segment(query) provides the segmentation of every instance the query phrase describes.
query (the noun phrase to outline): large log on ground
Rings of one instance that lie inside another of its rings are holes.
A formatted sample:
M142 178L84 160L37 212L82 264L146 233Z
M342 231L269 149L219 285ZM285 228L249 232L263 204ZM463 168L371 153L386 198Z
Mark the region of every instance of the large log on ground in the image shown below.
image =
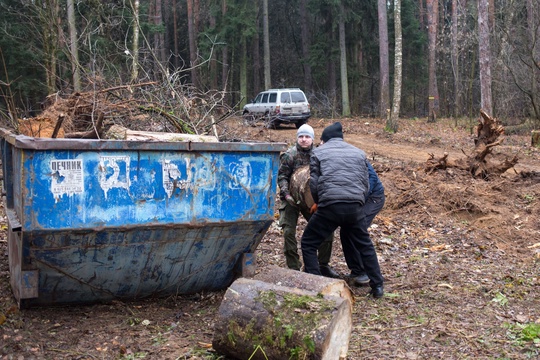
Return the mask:
M305 209L309 210L314 203L314 201L310 191L309 183L310 177L310 172L309 165L307 165L297 169L293 174L289 183L289 191L294 200L295 200L301 209Z
M352 308L349 298L325 294L301 288L284 286L253 279L240 278L229 287L220 306L216 322L213 343L213 347L219 354L236 359L270 360L295 359L318 359L331 360L346 359L352 326ZM319 276L296 272L315 279L308 279L312 283L325 279Z
M351 290L345 281L331 278L318 276L299 271L284 268L274 265L270 265L263 271L255 275L253 279L281 286L297 288L315 292L324 295L329 295L341 297L348 300L352 311L352 307L354 300Z
M124 127L118 125L114 125L109 128L104 137L108 139L136 141L154 141L177 142L185 142L189 141L196 142L217 142L219 141L215 136L174 133L152 132L130 130Z

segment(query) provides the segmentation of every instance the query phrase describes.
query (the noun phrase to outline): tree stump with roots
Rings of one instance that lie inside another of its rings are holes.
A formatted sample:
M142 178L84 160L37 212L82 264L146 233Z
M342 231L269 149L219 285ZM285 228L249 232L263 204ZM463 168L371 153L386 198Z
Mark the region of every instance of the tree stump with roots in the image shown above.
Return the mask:
M500 124L499 120L488 115L485 111L481 110L480 113L479 124L476 128L475 148L472 154L468 155L464 158L458 159L454 161L450 161L446 152L442 157L436 158L432 153L425 166L425 171L430 173L436 170L453 167L465 170L471 173L473 177L487 180L493 176L502 174L517 164L518 158L517 154L498 163L491 162L488 157L492 152L493 148L501 144L504 140L504 127Z

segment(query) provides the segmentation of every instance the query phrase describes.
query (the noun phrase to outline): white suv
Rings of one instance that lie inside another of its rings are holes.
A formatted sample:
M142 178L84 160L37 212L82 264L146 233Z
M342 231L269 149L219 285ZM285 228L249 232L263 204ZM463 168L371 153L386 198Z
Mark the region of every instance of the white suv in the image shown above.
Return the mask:
M252 102L245 105L243 109L243 116L247 123L251 124L255 124L258 120L262 119L267 127L271 128L275 128L283 123L286 124L294 123L297 128L306 123L311 115L310 110L310 106L303 91L298 88L284 88L280 89L270 89L260 93L257 96Z

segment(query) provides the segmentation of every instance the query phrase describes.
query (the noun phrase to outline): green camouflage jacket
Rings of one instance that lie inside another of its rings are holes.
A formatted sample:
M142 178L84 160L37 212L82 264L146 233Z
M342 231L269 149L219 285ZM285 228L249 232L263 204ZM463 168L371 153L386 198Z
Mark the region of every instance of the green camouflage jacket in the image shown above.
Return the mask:
M313 146L308 149L302 149L297 143L280 156L280 166L278 172L278 184L280 191L280 196L283 201L287 195L290 194L289 189L289 182L295 170L310 163L310 157L312 152Z

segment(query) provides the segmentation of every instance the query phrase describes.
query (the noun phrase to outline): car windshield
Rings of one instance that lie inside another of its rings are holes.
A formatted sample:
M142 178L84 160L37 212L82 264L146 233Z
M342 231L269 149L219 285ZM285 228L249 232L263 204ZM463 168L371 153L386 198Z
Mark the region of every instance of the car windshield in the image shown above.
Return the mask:
M292 102L305 102L306 100L304 94L301 92L291 92L291 98Z

